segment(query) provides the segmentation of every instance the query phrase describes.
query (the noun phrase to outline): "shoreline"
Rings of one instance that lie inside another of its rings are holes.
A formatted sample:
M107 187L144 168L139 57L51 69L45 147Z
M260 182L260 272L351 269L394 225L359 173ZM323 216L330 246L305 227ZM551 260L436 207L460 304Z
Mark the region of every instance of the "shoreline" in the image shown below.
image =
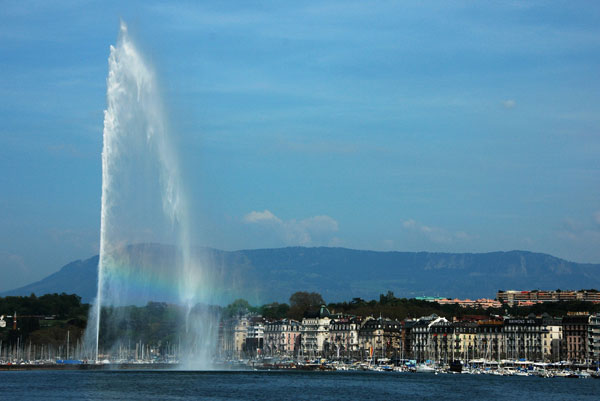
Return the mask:
M42 370L94 370L177 370L179 366L178 364L159 363L143 364L90 364L83 363L79 364L0 364L0 371L19 371Z

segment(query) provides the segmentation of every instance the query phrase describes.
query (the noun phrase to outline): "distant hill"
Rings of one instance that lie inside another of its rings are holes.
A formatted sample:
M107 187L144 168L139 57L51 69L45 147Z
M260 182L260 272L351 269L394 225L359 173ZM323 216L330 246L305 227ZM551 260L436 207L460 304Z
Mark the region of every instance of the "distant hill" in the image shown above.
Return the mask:
M498 289L565 289L600 288L600 264L583 264L566 261L549 255L524 251L496 252L476 254L433 253L425 252L382 252L322 247L311 248L290 247L274 249L242 250L230 252L212 249L198 250L205 263L214 269L221 304L239 297L248 299L251 303L286 302L292 293L302 290L320 292L327 302L350 300L354 297L373 299L390 290L398 297L411 297L425 295L468 298L494 297ZM26 286L5 292L0 295L24 295L60 292L77 293L88 303L95 297L96 291L98 255L86 260L72 262L44 279ZM128 247L133 254L143 254L143 261L161 260L166 262L174 257L174 248L162 245L144 244Z
M0 293L0 296L18 295L23 296L33 293L38 295L66 292L64 293L71 294L75 293L80 296L84 302L88 302L95 297L97 289L97 269L99 257L97 255L83 261L79 260L70 263L64 266L58 271L48 276L41 280L16 289L11 290Z

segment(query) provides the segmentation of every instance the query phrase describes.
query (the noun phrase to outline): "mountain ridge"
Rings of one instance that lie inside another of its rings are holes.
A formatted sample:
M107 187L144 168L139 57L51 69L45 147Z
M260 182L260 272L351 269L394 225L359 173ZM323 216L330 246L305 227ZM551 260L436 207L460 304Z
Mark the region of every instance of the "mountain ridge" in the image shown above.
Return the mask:
M373 299L390 290L400 297L411 297L425 295L466 298L494 297L499 289L575 289L600 287L600 264L571 262L551 255L519 250L478 253L413 252L360 250L336 247L287 247L226 251L210 248L198 248L195 252L201 256L202 262L212 266L222 292L219 303L226 303L241 297L255 303L286 302L291 294L297 291L317 291L328 301L348 301L355 297ZM80 295L85 302L90 302L96 295L98 254L88 259L73 261L45 278L25 286L0 293L3 296L68 292ZM167 265L175 253L173 246L157 244L128 245L127 252L144 254L142 261L159 260Z

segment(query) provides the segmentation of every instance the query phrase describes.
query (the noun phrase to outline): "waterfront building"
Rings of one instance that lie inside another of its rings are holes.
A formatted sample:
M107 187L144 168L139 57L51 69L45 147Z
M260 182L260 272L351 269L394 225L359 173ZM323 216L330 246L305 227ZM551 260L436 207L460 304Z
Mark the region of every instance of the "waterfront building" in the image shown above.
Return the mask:
M433 351L433 355L432 358L437 361L451 362L454 358L454 349L453 345L454 329L454 325L444 318L439 318L430 324L429 329L431 347Z
M506 357L510 359L517 359L524 358L528 360L543 360L543 355L542 336L543 332L542 327L542 320L531 315L526 318L509 318L504 320L504 335L506 344L505 349Z
M301 351L304 356L308 358L312 358L322 356L329 347L329 327L331 319L331 314L324 304L322 305L317 313L308 312L302 321L301 328Z
M254 316L249 319L247 326L247 333L246 338L245 351L248 356L257 356L262 354L264 346L264 319L260 316Z
M477 322L469 321L453 322L454 330L454 359L459 359L465 361L475 358L475 352L477 340L477 333L478 327Z
M377 328L376 319L372 316L369 317L365 318L359 331L359 341L361 352L361 357L368 359L372 358L374 354L383 357L383 328Z
M434 324L438 323L442 321L446 321L448 320L435 314L428 316L419 318L415 323L411 331L412 353L414 358L418 361L428 360L434 358L435 352L433 345L430 328Z
M596 313L598 314L590 315L588 322L588 360L597 364L600 364L600 313Z
M413 356L417 361L421 361L425 360L429 358L428 345L429 336L428 329L429 324L436 319L427 320L423 317L414 322L412 326L411 335L411 343L412 347L411 352Z
M562 319L550 317L547 313L542 316L542 336L543 360L551 362L557 362L561 360L560 355L563 335L562 330Z
M372 317L366 318L359 331L359 342L361 347L369 358L372 357L379 358L396 356L400 353L401 335L402 326L400 322L387 318L380 317L376 319Z
M359 351L359 334L362 322L362 318L354 316L342 316L336 318L330 322L329 329L329 342L331 345L331 350L337 358L344 356L346 357L357 356Z
M301 330L301 325L298 321L290 319L284 319L265 323L264 328L264 349L266 355L280 355L293 356L299 351Z
M476 340L474 345L476 358L482 358L486 360L500 360L505 354L505 345L504 322L500 320L489 320L482 320L477 322L477 333Z
M219 326L218 339L220 355L225 358L230 358L235 355L234 336L234 329L237 319L227 319L220 322Z
M401 335L400 339L401 347L401 357L405 359L414 358L413 349L413 340L412 330L418 320L412 319L405 319L402 323Z
M233 331L233 356L238 358L242 357L246 347L246 341L248 330L249 320L250 314L245 314L238 317L232 321Z
M383 336L385 350L388 357L397 357L400 355L401 345L401 337L402 325L399 321L392 319L384 318L380 318L380 321L383 327L384 331L384 338Z
M257 346L252 344L254 340L249 342L247 338L255 338L260 337L260 328L253 326L253 322L262 318L246 313L225 320L220 323L218 337L219 347L221 355L227 358L242 358L248 349L252 349L256 352Z
M563 349L562 356L571 362L577 362L582 363L586 361L588 351L587 346L588 333L589 313L570 313L562 319L563 341Z

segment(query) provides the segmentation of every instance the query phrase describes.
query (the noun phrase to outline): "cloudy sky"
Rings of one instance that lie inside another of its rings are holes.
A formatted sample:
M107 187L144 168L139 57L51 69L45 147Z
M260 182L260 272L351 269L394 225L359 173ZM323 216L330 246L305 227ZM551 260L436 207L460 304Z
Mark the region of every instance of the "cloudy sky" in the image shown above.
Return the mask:
M21 1L3 0L0 7L0 291L43 278L70 261L93 256L99 247L102 130L109 48L117 39L120 18L126 21L135 40L159 76L174 141L178 150L198 244L227 249L291 246L336 246L378 250L476 252L521 249L547 253L575 261L600 263L600 7L597 2L435 2L337 1L293 2L153 2Z

